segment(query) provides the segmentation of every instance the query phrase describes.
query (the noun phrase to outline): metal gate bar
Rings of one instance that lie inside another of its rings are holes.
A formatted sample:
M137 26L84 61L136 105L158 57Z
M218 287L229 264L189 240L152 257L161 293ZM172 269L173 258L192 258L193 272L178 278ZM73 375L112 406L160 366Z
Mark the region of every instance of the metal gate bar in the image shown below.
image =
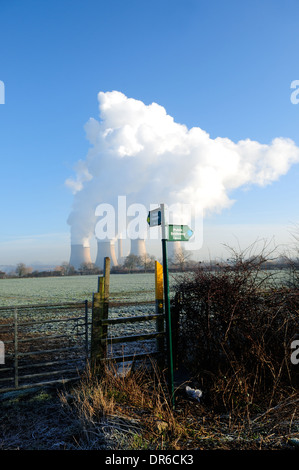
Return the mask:
M4 341L7 352L5 356L5 364L0 366L0 393L13 390L64 382L75 379L79 377L79 370L84 368L89 356L89 316L88 301L77 303L55 304L8 307L0 307L0 340L2 335L9 339ZM24 321L19 321L22 310L34 316L37 313L49 316L49 318ZM84 310L84 316L71 316L74 310ZM36 382L35 378L52 377L53 380ZM53 314L58 316L61 312L65 318L53 318ZM47 342L52 343L52 347L43 349ZM54 355L62 354L64 358L50 357ZM64 343L69 340L70 347ZM6 324L5 320L14 320ZM29 358L33 358L33 362L29 362ZM65 331L58 331L63 327ZM23 383L29 379L30 383ZM32 345L33 349L29 350Z

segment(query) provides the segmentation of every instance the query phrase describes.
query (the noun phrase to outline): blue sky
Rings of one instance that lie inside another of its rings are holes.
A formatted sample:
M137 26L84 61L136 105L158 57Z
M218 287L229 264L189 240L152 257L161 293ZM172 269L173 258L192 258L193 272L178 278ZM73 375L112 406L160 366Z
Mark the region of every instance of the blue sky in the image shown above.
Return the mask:
M291 102L291 81L299 79L298 60L299 41L298 28L299 3L295 0L206 1L196 0L44 0L0 0L0 79L5 85L5 104L0 104L0 265L37 262L57 264L69 258L69 228L67 220L74 197L65 183L66 179L73 176L75 164L86 156L89 146L83 127L90 117L99 118L97 92L117 90L146 104L155 102L163 106L176 122L205 130L213 138L226 137L235 142L246 138L267 144L277 137L289 137L299 147L299 106ZM278 244L291 242L290 230L298 221L298 192L299 164L292 166L287 174L265 188L237 189L231 196L236 202L231 208L209 217L204 223L204 244L202 254L222 255L222 244L236 239L245 245L260 237L275 237Z

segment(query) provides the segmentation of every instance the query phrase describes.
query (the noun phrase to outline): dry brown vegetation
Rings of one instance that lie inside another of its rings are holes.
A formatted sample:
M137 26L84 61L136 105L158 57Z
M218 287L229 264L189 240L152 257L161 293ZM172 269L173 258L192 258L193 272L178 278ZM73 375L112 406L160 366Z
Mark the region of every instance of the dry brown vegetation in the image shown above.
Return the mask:
M189 369L201 388L206 391L205 400L215 409L222 408L235 414L248 416L257 411L271 408L294 393L299 387L299 373L298 366L291 363L292 343L299 333L299 305L298 286L278 286L275 273L260 270L265 258L259 255L246 260L241 256L235 257L233 264L219 266L216 271L201 266L195 273L181 281L176 288L177 293L175 311L177 366L183 365Z
M8 397L1 404L0 435L0 449L59 450L234 450L275 450L296 449L298 445L299 431L298 409L299 405L299 392L294 392L283 399L275 406L248 416L241 416L233 411L216 411L203 401L199 403L187 397L182 386L176 390L175 409L172 409L167 392L167 384L158 371L142 368L124 375L117 374L116 366L109 364L102 372L101 376L97 378L88 370L78 383L63 387L58 393L54 388L46 390L31 390Z
M64 405L82 424L81 447L95 449L102 445L104 436L105 449L134 450L212 450L216 449L231 450L292 449L296 447L299 434L299 422L298 418L299 394L295 392L284 399L276 406L251 416L241 416L232 412L216 412L208 405L188 399L182 387L176 390L175 410L170 404L166 383L161 380L161 374L154 370L148 371L144 368L130 372L123 376L118 374L115 365L109 364L98 379L88 372L78 386L73 389L71 394L62 394L61 399Z

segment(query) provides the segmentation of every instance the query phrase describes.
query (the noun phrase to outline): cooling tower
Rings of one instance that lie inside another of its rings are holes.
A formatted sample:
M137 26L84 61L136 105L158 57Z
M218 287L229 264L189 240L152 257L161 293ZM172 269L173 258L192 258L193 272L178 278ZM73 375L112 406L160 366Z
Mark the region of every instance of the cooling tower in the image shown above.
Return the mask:
M176 261L178 256L179 257L182 253L182 249L181 242L180 241L174 242L168 243L168 256L174 260L172 261Z
M102 269L103 269L104 265L104 258L109 256L110 260L110 265L111 267L116 266L118 265L117 258L115 252L115 246L114 242L98 240L97 243L97 255L95 263L96 266Z
M88 263L92 263L90 255L90 247L88 246L84 246L81 244L72 244L71 246L70 265L74 267L76 270L79 269L82 264Z
M120 264L122 264L124 256L123 255L123 241L120 237L118 240L118 260Z
M146 255L145 239L132 239L131 242L131 254L133 254L137 256L142 256Z

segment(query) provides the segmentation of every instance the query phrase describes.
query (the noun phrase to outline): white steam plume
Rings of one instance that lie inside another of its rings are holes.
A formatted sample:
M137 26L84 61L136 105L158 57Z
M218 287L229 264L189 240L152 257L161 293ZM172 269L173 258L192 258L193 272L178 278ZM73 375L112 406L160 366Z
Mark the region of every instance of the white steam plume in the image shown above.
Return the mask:
M66 183L74 192L73 210L68 219L71 229L72 243L85 243L94 233L94 227L96 222L95 209L99 203L109 203L117 207L117 195L126 195L129 204L134 202L142 204L149 208L151 204L163 202L170 205L175 203L192 204L198 208L198 212L219 211L230 206L234 201L228 196L236 188L253 185L264 186L275 181L282 175L286 174L292 164L299 162L299 149L290 139L276 138L268 145L246 139L235 143L227 138L210 138L209 134L198 127L189 129L184 125L176 123L172 117L168 115L163 107L155 103L146 106L142 101L129 98L117 91L98 93L100 121L90 118L85 127L86 134L91 146L84 161L80 161L76 167L76 179L68 179Z

